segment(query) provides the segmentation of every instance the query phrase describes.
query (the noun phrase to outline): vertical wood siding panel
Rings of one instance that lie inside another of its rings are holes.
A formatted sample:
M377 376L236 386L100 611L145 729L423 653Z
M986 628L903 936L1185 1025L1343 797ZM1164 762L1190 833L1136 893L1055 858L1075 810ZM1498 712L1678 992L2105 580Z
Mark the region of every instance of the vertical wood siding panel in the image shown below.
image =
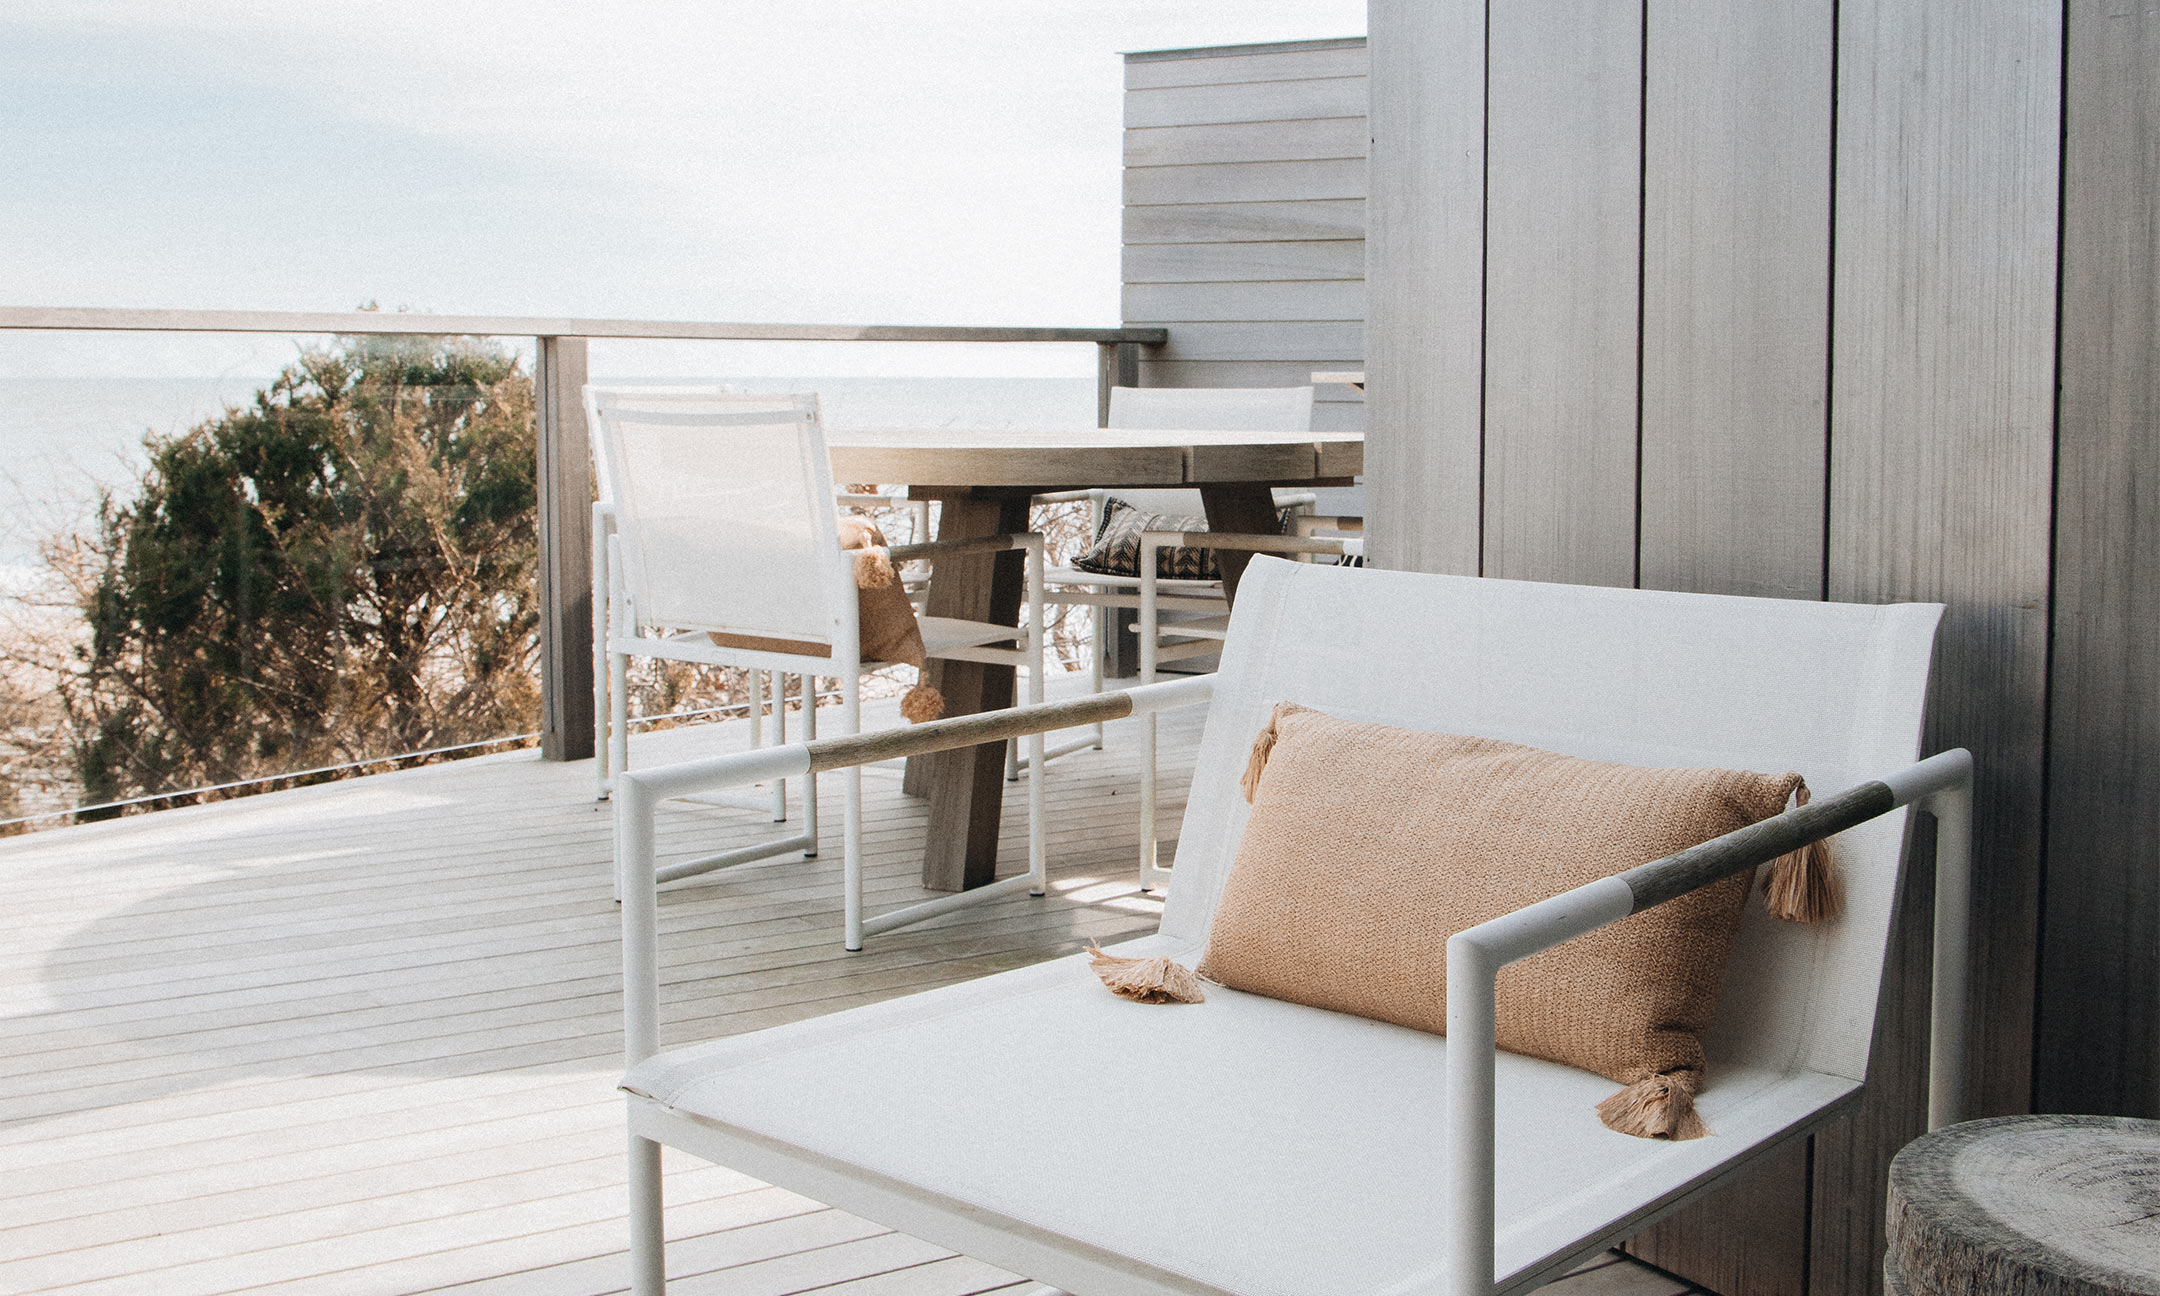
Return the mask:
M2160 10L2099 0L2073 0L2070 6L2062 323L2062 384L2056 532L2047 863L2035 1073L2038 1110L2160 1116L2160 870L2160 541L2160 158Z
M1650 0L1645 48L1644 200L1640 583L1647 588L1818 599L1823 585L1834 0ZM1725 1296L1806 1296L1808 1155L1798 1143L1766 1166L1631 1240L1630 1252Z
M1970 746L1979 767L1971 1060L1975 1114L2026 1110L2030 1067L2049 582L2061 11L2050 5L1971 6L1952 0L1844 0L1840 10L1829 561L1830 596L1851 601L1942 600L1949 605L1940 640L1927 747ZM1828 1185L1881 1185L1888 1153L1916 1128L1908 1097L1892 1086L1816 1139L1818 1198ZM1821 1292L1879 1291L1883 1216L1877 1198L1814 1211L1812 1287Z
M1367 244L1368 386L1368 532L1372 560L1384 567L1462 574L1479 572L1482 282L1485 3L1481 0L1372 0L1368 7L1373 95Z
M1492 576L1611 585L1634 584L1637 441L1639 233L1642 10L1602 0L1551 0L1490 6L1486 193L1484 573ZM1472 189L1452 184L1445 192L1458 205Z
M1821 597L1828 331L1833 0L1651 0L1647 48L1644 204L1641 584L1650 588L1813 599Z

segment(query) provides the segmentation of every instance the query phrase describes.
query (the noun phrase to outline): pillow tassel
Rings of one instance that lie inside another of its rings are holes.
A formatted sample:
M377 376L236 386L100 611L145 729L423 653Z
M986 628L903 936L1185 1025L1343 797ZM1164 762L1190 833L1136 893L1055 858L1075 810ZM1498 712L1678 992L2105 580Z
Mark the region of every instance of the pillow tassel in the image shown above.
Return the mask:
M911 723L921 723L938 719L944 714L946 702L939 690L925 682L919 682L903 696L900 709L904 718Z
M1248 804L1253 802L1262 775L1279 735L1278 724L1286 715L1310 709L1289 702L1278 702L1273 709L1268 722L1255 737L1240 785Z
M898 578L889 556L888 550L880 546L870 546L859 550L855 565L855 578L858 589L880 589L890 586Z
M1116 995L1144 1003L1201 1003L1206 998L1199 979L1195 973L1167 957L1125 958L1110 955L1092 944L1087 948L1092 968L1105 985Z
M1824 841L1817 840L1772 862L1765 883L1765 901L1768 912L1777 919L1810 925L1836 918L1843 912L1842 885ZM1795 786L1792 796L1797 806L1809 804L1810 796L1805 780L1794 774Z
M1602 1122L1613 1131L1636 1137L1684 1141L1704 1137L1710 1132L1694 1109L1694 1075L1686 1071L1653 1075L1626 1087L1599 1103L1596 1110Z

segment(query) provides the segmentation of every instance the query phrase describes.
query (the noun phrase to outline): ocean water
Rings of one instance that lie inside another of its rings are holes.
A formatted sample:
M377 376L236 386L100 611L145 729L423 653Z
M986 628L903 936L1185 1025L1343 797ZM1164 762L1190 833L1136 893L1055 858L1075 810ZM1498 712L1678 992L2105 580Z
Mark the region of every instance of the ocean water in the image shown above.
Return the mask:
M145 436L177 436L233 405L248 405L269 376L222 374L187 378L118 378L0 377L0 595L19 590L34 576L40 541L84 527L93 519L100 491L126 492L143 470ZM594 379L603 382L687 384L725 382L750 392L815 391L829 426L1092 427L1095 421L1095 380L1091 377L814 377L717 375Z

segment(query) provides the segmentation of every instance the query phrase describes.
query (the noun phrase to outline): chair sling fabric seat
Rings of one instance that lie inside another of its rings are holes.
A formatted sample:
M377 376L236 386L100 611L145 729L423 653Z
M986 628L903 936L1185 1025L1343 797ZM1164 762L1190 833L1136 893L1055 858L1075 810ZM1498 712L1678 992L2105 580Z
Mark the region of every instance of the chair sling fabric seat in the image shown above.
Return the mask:
M1170 1283L1253 1296L1357 1296L1438 1291L1445 1255L1438 1243L1445 1145L1444 1037L1211 986L1204 1006L1142 1006L1110 995L1081 955L818 1019L658 1055L631 1071L623 1087L697 1121L883 1178L1155 1268ZM1683 1143L1649 1142L1604 1129L1593 1110L1612 1082L1563 1065L1501 1054L1498 1129L1499 1272L1510 1277L1555 1264L1552 1238L1576 1238L1646 1212L1734 1153L1827 1114L1860 1085L1842 1077L1745 1067L1714 1072L1697 1105L1716 1136ZM1119 946L1120 955L1166 953L1192 963L1199 951L1159 935ZM1105 1095L1148 1094L1146 1119Z

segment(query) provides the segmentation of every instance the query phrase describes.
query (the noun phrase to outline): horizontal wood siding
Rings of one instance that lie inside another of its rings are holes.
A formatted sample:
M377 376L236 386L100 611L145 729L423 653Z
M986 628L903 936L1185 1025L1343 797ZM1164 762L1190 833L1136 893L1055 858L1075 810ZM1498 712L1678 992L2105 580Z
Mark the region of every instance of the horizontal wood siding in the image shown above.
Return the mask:
M1277 386L1306 384L1315 370L1363 370L1366 143L1366 43L1360 39L1137 54L1127 58L1123 318L1168 328L1169 344L1143 352L1141 383L1152 386ZM1363 430L1363 397L1347 385L1319 386L1315 425L1330 430Z
M1364 202L1360 199L1283 202L1256 201L1209 204L1140 206L1126 209L1123 240L1128 244L1254 242L1363 239L1364 232Z
M1197 203L1320 200L1342 198L1363 199L1367 193L1367 165L1363 158L1296 162L1254 163L1221 163L1127 169L1124 175L1125 202L1133 206Z

